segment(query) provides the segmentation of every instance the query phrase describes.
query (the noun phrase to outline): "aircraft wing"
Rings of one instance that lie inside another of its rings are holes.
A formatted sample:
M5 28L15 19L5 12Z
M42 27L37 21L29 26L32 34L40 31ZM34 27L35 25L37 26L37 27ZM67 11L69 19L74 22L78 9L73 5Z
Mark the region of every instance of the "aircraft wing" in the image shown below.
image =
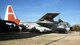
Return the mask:
M58 15L60 14L58 13L48 13L46 14L41 18L37 21L42 21L46 20L52 22L53 21L53 17L54 18Z

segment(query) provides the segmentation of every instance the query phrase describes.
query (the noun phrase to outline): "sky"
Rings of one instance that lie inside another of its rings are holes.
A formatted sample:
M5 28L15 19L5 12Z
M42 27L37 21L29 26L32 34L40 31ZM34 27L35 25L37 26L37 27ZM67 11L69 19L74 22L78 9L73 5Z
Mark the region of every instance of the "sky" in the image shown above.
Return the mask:
M12 5L12 6L17 17L19 19L23 22L31 22L29 21L33 22L37 21L39 19L47 13L55 13L53 12L61 13L54 19L59 19L60 18L65 21L69 22L71 25L80 24L80 18L79 20L80 16L80 0L0 0L0 18L4 19L5 14L6 10L6 8L8 5Z

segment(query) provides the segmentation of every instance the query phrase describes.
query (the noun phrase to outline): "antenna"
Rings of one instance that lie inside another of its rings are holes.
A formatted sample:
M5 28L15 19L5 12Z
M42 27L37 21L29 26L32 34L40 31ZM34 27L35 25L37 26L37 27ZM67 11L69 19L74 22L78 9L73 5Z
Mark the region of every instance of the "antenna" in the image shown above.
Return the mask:
M60 20L60 15L59 18Z

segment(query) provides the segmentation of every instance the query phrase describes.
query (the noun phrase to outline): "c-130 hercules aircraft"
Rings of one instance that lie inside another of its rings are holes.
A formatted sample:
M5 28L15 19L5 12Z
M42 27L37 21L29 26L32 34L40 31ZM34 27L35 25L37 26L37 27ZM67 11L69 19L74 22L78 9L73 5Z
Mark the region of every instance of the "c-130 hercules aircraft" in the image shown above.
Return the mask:
M36 23L33 23L33 24L29 24L28 29L30 29L30 31L34 31L34 30L39 32L49 32L50 31L50 32L68 33L71 30L71 27L70 24L68 22L66 22L60 19L58 21L56 21L54 19L56 16L59 15L59 13L48 13L38 20ZM31 28L31 29L30 28Z

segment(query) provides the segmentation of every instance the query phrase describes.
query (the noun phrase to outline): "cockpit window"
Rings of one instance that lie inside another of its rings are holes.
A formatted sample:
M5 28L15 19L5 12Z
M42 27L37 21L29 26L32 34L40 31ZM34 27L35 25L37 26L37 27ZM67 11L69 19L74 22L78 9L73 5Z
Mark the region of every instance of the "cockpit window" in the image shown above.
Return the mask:
M13 25L15 28L16 24L12 23L10 23L6 22L6 25L11 25L9 26Z
M68 23L66 23L69 28L70 26L70 24Z
M11 23L6 23L6 25L11 25Z

